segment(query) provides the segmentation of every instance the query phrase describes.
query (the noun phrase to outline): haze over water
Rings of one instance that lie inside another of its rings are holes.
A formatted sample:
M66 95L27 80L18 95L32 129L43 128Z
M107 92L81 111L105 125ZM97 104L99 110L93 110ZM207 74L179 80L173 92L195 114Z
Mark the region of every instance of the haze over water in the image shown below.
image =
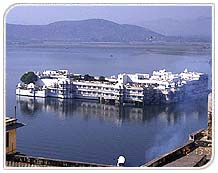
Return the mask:
M81 101L54 99L34 99L27 97L16 97L15 92L16 85L19 81L21 75L27 71L38 71L58 69L67 69L73 73L89 74L99 76L103 75L106 76L116 75L120 73L150 73L154 70L165 69L174 73L181 72L186 68L191 71L203 72L208 73L210 78L209 87L211 86L211 54L206 51L198 52L199 51L187 52L183 51L174 53L161 50L151 51L140 48L50 48L24 48L8 47L6 54L6 115L11 116L14 114L14 106L17 105L17 116L18 120L28 125L17 130L17 150L27 155L47 157L68 160L72 160L92 162L108 164L116 164L116 160L119 155L124 155L127 160L127 166L138 166L152 159L181 145L188 140L188 135L194 131L207 126L207 100L201 100L197 103L193 102L169 105L170 106L147 106L143 108L129 107L121 107Z

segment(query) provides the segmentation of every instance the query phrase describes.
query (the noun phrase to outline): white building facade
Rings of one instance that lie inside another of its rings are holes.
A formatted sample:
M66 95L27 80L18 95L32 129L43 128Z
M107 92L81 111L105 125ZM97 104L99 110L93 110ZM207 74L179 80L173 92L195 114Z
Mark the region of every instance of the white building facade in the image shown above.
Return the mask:
M38 80L35 84L31 83L27 85L22 83L19 83L16 88L16 95L23 95L33 97L52 97L72 99L88 99L117 103L133 103L158 104L170 103L182 101L186 98L195 98L207 95L208 91L208 75L201 73L185 71L179 74L173 74L172 72L168 72L165 70L154 71L152 75L146 74L120 74L116 77L106 78L104 80L100 80L97 76L87 80L84 76L77 74L72 74L65 70L54 70L50 71L48 70L41 73L37 71Z

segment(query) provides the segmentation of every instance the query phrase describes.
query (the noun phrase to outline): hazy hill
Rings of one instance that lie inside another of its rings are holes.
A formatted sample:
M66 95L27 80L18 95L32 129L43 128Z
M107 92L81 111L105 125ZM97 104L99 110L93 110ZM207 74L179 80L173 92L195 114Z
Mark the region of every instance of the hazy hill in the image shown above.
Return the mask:
M167 36L176 36L186 38L196 38L210 41L212 37L212 19L209 17L200 17L195 19L191 19L191 17L190 15L190 19L183 20L185 19L177 20L169 18L165 18L156 20L147 21L143 21L135 23L136 24L143 27L147 27L152 30L156 32L160 33Z
M90 20L72 21L62 21L56 22L46 25L27 25L7 24L6 29L6 33L7 41L22 40L62 40L66 40L82 42L125 42L138 41L161 40L166 37L163 35L148 29L134 25L120 24L105 20L101 19L88 19Z

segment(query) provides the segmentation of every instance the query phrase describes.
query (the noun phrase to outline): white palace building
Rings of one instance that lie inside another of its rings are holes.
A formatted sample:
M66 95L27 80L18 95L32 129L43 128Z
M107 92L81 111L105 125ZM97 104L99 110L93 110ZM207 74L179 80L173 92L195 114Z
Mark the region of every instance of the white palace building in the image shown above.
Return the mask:
M16 90L16 95L21 95L35 97L54 97L66 99L87 99L98 100L103 102L120 103L124 104L127 103L162 104L182 101L187 98L199 98L202 96L206 96L208 92L208 74L193 72L188 72L186 68L184 72L177 74L172 73L165 70L153 71L152 75L146 74L119 74L117 77L113 76L109 78L96 77L88 78L79 74L73 74L68 72L68 70L47 70L43 72L35 72L39 79L34 83L26 84L22 83L18 83Z

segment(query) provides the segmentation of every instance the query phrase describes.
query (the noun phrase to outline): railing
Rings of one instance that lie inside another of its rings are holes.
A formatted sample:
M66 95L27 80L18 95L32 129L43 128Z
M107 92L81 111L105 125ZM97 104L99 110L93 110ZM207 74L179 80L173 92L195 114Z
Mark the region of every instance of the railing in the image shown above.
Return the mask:
M201 129L195 132L190 134L189 136L189 140L191 140L196 141L196 140L201 138L206 135L205 132L206 132L205 129Z
M114 165L109 165L93 163L83 162L73 161L69 161L54 159L38 157L27 156L15 155L10 155L12 156L7 156L6 160L7 160L8 164L9 162L11 166L13 163L17 163L13 165L28 165L42 166L59 167L111 167Z
M169 163L176 160L177 159L182 157L186 155L192 151L196 148L195 146L195 142L193 141L188 141L186 144L168 153L157 158L153 160L152 160L144 165L141 166L150 167L160 167Z

